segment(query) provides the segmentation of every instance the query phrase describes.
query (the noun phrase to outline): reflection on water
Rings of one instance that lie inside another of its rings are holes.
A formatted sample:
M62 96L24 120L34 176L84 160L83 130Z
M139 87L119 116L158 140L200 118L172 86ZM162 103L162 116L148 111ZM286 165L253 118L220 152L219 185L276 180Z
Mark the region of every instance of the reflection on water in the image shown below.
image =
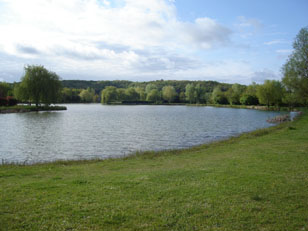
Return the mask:
M156 150L184 148L220 139L261 128L271 126L266 120L279 114L278 112L271 112L241 109L182 106L111 106L96 104L85 105L81 104L67 105L68 111L9 114L0 114L0 159L6 162L25 162L30 163L50 161L61 159L84 159L114 157L126 155L139 150Z

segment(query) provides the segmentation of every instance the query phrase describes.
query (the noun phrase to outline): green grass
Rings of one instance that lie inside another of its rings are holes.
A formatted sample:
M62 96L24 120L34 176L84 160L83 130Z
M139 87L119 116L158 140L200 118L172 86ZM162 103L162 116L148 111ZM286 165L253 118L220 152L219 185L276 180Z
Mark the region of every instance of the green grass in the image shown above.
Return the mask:
M80 161L58 162L28 166L8 165L0 166L0 230L160 230L308 230L308 117L305 113L299 120L274 127L245 134L239 137L186 150L162 152L148 152L121 159L98 161Z

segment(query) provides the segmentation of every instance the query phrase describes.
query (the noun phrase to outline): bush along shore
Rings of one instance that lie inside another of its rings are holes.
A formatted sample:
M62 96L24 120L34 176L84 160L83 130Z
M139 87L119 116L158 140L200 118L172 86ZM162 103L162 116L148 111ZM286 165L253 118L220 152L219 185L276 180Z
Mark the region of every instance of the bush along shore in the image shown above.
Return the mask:
M88 161L60 161L52 163L18 166L20 165L0 165L0 230L149 230L300 230L307 230L308 204L308 114L304 111L303 115L294 121L282 123L276 126L259 130L226 140L183 150L137 153L126 158Z
M0 107L0 113L22 113L26 112L43 111L53 111L66 110L68 109L64 106L37 106L21 105L17 105L15 106L8 106Z

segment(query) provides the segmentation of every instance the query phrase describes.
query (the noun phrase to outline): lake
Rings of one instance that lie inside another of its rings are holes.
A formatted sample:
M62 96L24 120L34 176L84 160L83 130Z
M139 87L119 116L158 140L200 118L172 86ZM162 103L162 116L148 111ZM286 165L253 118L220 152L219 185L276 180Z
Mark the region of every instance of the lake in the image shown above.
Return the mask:
M27 163L45 162L57 160L89 159L98 158L118 157L130 154L137 151L175 149L185 148L237 135L241 133L271 126L266 120L280 114L279 112L272 112L244 109L186 106L158 106L140 105L136 106L88 104L68 104L67 111L49 112L39 112L8 114L0 114L0 162L5 163Z

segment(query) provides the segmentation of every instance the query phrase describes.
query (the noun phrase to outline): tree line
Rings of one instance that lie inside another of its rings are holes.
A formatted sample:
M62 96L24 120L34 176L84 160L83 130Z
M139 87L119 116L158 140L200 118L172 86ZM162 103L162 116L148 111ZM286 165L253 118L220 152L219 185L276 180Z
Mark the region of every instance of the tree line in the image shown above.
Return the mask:
M161 80L146 82L120 81L122 80L107 81L60 80L59 76L55 73L48 70L42 66L25 66L25 72L20 83L13 84L0 82L0 106L4 98L9 97L14 97L21 102L26 102L38 105L42 103L46 104L57 103L82 103L99 102L107 104L111 103L122 104L161 104L174 103L197 104L219 104L242 105L250 105L283 106L307 106L308 102L308 27L305 27L298 33L293 44L293 52L289 57L282 69L283 77L281 81L275 80L265 80L263 84L259 84L253 83L249 85L231 84L221 83L214 81L189 81Z

